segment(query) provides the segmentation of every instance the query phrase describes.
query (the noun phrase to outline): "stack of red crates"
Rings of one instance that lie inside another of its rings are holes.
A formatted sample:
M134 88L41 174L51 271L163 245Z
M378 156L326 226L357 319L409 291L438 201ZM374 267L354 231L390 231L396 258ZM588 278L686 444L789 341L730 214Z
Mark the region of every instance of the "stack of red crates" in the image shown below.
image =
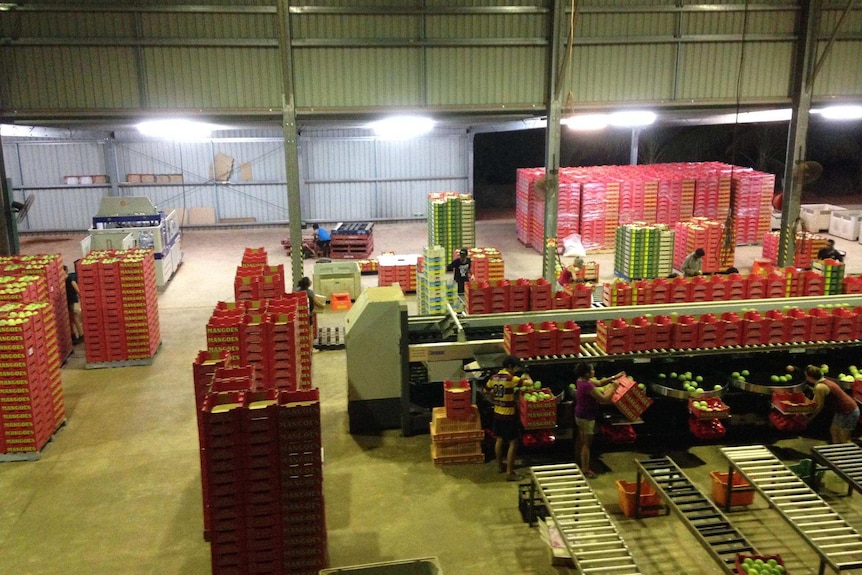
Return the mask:
M0 338L3 342L3 352L0 356L0 454L22 454L39 452L56 430L65 420L64 398L60 373L60 359L57 348L57 335L51 305L44 302L32 303L7 303L0 306Z
M713 273L725 270L733 264L735 250L733 246L729 249L724 249L724 223L697 217L686 221L677 221L675 225L674 266L679 270L685 257L698 248L703 248L706 253L702 260L702 273Z
M804 232L800 232L795 235L794 267L802 269L810 269L814 260L816 260L818 251L826 246L827 238L821 235ZM774 264L777 262L780 236L778 232L769 232L763 235L763 258L767 259Z
M160 333L156 282L153 254L151 250L133 249L129 250L99 250L90 252L78 265L78 276L85 340L85 350L87 361L91 363L103 363L145 359L154 356L160 344Z
M201 444L199 449L200 455L204 519L204 537L206 541L210 541L210 510L207 478L208 474L204 449L202 443L202 438L204 437L202 419L204 401L211 387L216 369L230 367L230 356L226 351L218 352L200 351L193 364L193 381L199 440Z
M207 348L210 353L227 352L234 364L254 366L258 384L265 388L275 387L293 390L309 389L311 385L311 348L313 341L308 320L308 308L307 297L304 292L293 292L281 298L259 302L240 302L236 304L221 302L217 305L207 325Z
M279 298L285 293L284 270L283 265L269 266L268 261L268 256L265 248L245 248L241 264L237 269L234 284L235 301L249 301Z
M553 290L551 284L546 280L541 278L531 282L530 287L530 309L539 311L550 310L553 306Z
M298 392L274 390L254 390L251 379L244 382L240 379L222 381L222 375L230 376L231 368L218 368L215 372L211 389L204 401L201 416L201 444L206 464L206 492L209 498L212 569L214 575L233 573L313 574L327 566L325 514L324 509L319 396L317 390Z
M44 277L47 285L48 293L47 300L52 307L57 334L57 343L61 361L68 357L72 350L71 327L66 296L65 274L62 259L59 255L24 255L4 256L0 257L0 275L9 276L36 275Z
M563 239L573 234L580 233L580 204L581 184L572 175L565 173L561 173L560 176L558 195L557 238Z
M454 419L469 419L472 415L472 401L471 388L468 380L452 381L454 380L444 380L444 405L447 418Z
M398 284L404 293L409 293L416 292L417 288L417 265L414 263L409 263L406 259L390 265L386 264L378 265L378 286L383 287L395 284Z
M732 177L732 193L736 230L736 243L760 243L769 231L772 211L771 199L774 193L775 183L775 178L774 174L765 173L746 168L735 168Z
M535 199L538 194L536 190L536 185L544 176L544 168L520 168L516 170L516 229L517 239L526 246L531 246L531 239L532 219L531 206L535 203Z
M475 280L479 282L492 282L504 279L504 262L501 254L497 248L484 248L478 247L468 249L468 257L472 260L471 270ZM453 257L458 258L457 251Z

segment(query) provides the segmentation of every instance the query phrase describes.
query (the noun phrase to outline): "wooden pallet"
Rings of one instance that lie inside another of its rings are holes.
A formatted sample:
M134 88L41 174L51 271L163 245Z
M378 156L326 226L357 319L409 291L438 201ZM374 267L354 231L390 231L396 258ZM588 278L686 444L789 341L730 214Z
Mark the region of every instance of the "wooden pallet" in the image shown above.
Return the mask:
M318 330L317 336L314 342L314 347L318 349L343 349L345 346L345 327L320 327Z

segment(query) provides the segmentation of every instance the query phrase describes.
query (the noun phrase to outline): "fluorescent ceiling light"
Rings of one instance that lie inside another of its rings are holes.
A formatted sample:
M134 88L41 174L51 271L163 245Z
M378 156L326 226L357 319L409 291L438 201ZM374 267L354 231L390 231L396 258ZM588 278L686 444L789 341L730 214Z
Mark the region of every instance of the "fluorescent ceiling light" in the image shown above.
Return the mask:
M765 110L739 113L737 116L737 121L741 123L757 123L764 122L789 121L792 117L792 110L789 108L781 108L783 109Z
M637 127L651 125L656 121L657 116L654 112L630 110L632 111L621 111L610 114L609 119L609 123L614 126L621 127Z
M374 131L377 137L383 139L407 139L417 137L425 134L431 131L436 123L432 119L418 116L406 116L394 116L370 123L366 126Z
M576 131L592 131L604 129L608 126L608 116L604 114L581 114L567 117L560 122L565 125L570 129Z
M215 127L214 125L183 119L166 119L162 120L154 120L141 122L137 126L138 131L144 135L157 138L173 140L196 140L208 138L211 134Z
M830 120L850 120L862 118L862 106L854 105L841 105L837 106L832 106L818 110L812 110L813 113L818 113L823 117Z

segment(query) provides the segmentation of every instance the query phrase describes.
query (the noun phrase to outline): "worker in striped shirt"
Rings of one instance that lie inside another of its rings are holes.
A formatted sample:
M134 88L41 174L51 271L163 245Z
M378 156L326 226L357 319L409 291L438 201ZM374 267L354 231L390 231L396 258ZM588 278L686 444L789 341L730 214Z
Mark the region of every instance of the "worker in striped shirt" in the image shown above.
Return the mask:
M503 359L502 369L488 380L486 387L494 407L494 414L492 430L496 437L495 448L496 461L500 472L505 473L508 481L519 481L522 477L514 471L519 432L515 391L516 387L533 383L529 375L520 370L521 361L517 356L509 355ZM504 462L503 457L505 443L509 443Z

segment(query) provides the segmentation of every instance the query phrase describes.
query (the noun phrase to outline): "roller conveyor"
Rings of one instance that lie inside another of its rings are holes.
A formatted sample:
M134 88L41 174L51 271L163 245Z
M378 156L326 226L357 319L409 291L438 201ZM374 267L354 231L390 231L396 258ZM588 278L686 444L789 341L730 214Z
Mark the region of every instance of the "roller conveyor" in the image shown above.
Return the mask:
M729 573L736 573L736 558L738 553L758 554L756 550L731 523L716 505L699 491L675 463L668 457L638 461L637 486L641 484L642 479L646 479L681 518L685 520L687 527L701 542L721 566Z
M862 536L851 526L800 478L764 446L722 447L721 451L731 464L730 473L736 470L765 498L806 541L821 558L819 573L823 575L826 564L837 573L862 568Z
M578 572L585 574L639 575L640 571L631 556L628 548L602 505L596 497L580 469L574 464L531 466L530 471L533 489L538 489L545 506L559 531Z
M834 472L843 480L848 483L848 496L854 490L862 493L862 447L855 443L846 443L842 444L814 446L813 451L813 457L815 461L822 464Z

